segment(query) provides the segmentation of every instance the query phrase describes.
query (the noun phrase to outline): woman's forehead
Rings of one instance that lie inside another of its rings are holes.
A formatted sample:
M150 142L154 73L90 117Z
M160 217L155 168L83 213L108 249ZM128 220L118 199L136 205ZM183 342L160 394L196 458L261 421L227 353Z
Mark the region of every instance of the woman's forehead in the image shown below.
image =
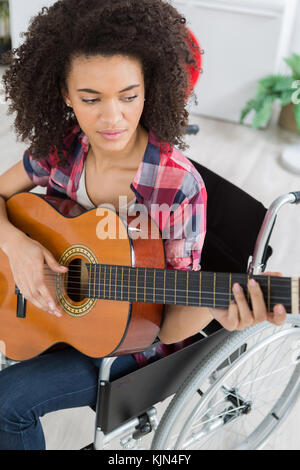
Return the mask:
M81 56L76 56L71 59L71 73L76 74L80 73L84 73L88 69L93 72L105 75L108 75L114 72L119 72L136 73L138 74L142 72L142 65L139 59L132 57L120 55L106 56L99 55L89 56L79 55Z
M67 79L72 82L73 87L96 89L100 93L105 93L105 87L110 90L116 88L115 92L119 92L132 84L139 85L143 84L143 72L141 63L138 59L125 56L118 55L106 57L106 56L97 55L88 57L84 56L78 56L73 58L71 64L70 72Z

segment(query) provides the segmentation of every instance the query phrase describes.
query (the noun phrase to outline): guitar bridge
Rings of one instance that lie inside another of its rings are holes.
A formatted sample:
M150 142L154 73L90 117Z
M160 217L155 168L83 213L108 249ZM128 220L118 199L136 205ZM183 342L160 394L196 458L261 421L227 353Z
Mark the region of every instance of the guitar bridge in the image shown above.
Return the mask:
M15 293L17 296L17 310L16 314L17 318L26 318L26 301L25 297L21 293L18 287L16 285L15 287Z

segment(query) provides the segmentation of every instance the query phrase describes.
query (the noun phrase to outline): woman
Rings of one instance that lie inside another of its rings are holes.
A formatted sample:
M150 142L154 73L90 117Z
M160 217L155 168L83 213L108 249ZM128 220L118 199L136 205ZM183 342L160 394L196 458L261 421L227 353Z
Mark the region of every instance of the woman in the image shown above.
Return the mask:
M202 179L181 151L186 148L182 138L188 122L186 103L189 86L188 66L193 63L190 43L184 19L172 6L162 0L63 0L44 10L32 21L23 45L13 52L9 68L3 78L11 113L16 112L15 129L21 139L31 143L22 160L0 176L0 247L8 257L15 281L25 298L41 309L60 317L63 313L47 287L44 275L44 263L56 273L65 273L68 269L59 265L51 253L37 241L30 239L8 221L5 203L13 194L30 190L38 185L46 186L48 194L72 198L88 209L107 202L119 210L120 196L127 197L129 204L142 203L151 211L152 204L167 204L161 217L154 213L162 233L167 225L173 227L172 236L165 239L167 266L171 269L200 269L200 259L206 224L206 194ZM59 351L52 351L4 370L0 375L0 449L45 449L45 441L39 417L59 409L93 405L96 399L98 369L101 361L84 356L72 348ZM226 310L190 307L166 306L164 320L159 336L164 346L153 348L154 360L175 348L183 347L190 338L215 318L228 330L241 329L266 319L279 326L285 319L285 309L277 305L272 312L267 312L259 285L249 283L249 289L253 307L251 312L239 285L234 285L235 302ZM136 369L153 359L143 353L119 357L112 367L112 379ZM188 204L193 211L184 221L184 227L179 228L178 219ZM196 235L191 228L196 219Z

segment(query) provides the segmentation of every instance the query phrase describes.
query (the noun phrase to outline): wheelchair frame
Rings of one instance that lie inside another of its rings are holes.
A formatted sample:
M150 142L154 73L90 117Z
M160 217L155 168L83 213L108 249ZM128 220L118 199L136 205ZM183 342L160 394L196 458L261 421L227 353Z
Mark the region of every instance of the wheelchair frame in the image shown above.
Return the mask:
M117 357L108 357L103 360L99 373L94 443L84 449L103 450L105 443L135 427L134 439L138 439L156 429L158 423L155 409L153 405L162 401L176 392L180 386L203 357L216 347L216 345L232 334L220 326L217 321L213 321L201 332L193 337L193 343L178 351L145 366L125 376L110 382L109 378L111 366ZM192 160L191 161L204 179L206 185L217 178L218 184L222 183L226 192L229 188L236 194L238 191L240 197L247 197L247 203L256 208L255 220L248 221L247 230L252 229L248 233L248 246L243 246L243 253L239 253L238 259L225 259L226 271L234 271L230 269L238 266L239 270L234 272L247 272L252 275L264 272L268 259L272 253L272 248L268 245L279 209L286 203L300 203L300 192L291 193L281 196L274 201L268 210L244 192L227 181ZM222 271L215 269L214 262L209 256L202 261L206 270ZM227 361L234 360L235 352L220 367L226 366ZM159 384L159 388L148 386L149 382ZM247 251L250 247L248 254L253 252L253 256L249 256L245 265Z

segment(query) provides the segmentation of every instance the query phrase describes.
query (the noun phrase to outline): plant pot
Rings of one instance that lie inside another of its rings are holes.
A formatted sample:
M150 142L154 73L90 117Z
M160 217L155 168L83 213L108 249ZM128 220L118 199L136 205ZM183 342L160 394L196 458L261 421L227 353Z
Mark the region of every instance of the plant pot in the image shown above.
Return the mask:
M294 113L294 105L295 104L291 103L282 108L280 115L278 124L281 128L294 132L299 133Z
M6 42L0 42L0 65L7 65L2 58L2 56L3 54L11 49L11 40L10 40Z

